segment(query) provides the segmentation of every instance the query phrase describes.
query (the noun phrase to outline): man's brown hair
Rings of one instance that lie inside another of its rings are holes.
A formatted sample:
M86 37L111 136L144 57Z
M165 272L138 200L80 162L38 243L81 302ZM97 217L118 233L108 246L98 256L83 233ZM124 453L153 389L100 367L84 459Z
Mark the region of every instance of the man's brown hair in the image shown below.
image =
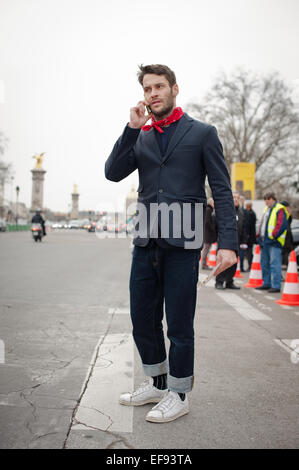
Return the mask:
M276 201L277 199L274 193L272 192L267 192L269 193L265 193L264 196L264 200L268 199L272 199L271 198Z
M139 67L139 71L137 73L138 80L142 87L143 85L143 79L145 74L149 74L164 75L168 81L170 86L171 87L176 84L176 78L175 74L168 66L160 64L145 65L145 66L142 64L137 67Z

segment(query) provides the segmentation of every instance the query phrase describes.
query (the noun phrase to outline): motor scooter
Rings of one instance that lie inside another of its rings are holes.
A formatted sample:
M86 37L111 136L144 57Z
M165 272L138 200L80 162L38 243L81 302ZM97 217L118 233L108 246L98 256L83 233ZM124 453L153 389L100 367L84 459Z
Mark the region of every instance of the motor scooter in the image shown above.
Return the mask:
M31 226L31 230L33 238L36 241L34 242L40 241L40 242L42 241L43 233L42 225L39 223L33 223Z

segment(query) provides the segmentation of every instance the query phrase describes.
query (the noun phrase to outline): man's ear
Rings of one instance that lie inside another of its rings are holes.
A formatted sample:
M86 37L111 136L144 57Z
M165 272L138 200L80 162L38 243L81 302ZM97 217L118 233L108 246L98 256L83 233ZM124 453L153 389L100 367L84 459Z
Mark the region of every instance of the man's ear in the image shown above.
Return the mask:
M177 84L174 84L172 90L174 98L175 97L177 96L179 92L179 88Z

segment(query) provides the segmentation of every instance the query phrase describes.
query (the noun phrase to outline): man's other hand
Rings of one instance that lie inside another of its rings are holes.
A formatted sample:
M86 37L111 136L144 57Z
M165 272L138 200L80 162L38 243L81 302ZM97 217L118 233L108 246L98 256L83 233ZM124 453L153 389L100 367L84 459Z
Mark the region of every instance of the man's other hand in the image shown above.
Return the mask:
M215 276L216 276L230 267L237 263L237 257L235 251L226 249L219 249L217 253L216 260L216 265L220 264L219 268L217 270L214 275Z

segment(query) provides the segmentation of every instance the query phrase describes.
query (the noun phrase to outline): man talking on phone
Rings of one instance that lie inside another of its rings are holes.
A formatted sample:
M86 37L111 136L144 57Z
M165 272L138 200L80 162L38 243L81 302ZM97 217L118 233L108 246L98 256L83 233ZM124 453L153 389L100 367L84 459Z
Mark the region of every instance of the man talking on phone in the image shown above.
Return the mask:
M197 205L206 206L205 181L207 175L213 195L218 232L217 275L237 262L238 239L234 206L229 175L225 164L222 147L215 128L192 118L175 105L179 90L174 72L166 65L139 65L138 80L143 89L144 99L130 109L130 120L114 147L105 165L105 175L107 179L116 182L120 181L137 169L139 173L138 201L146 210L146 221L152 206L170 207L174 202L180 208L189 204L192 222ZM165 235L160 219L156 225L146 224L146 230L134 237L130 281L130 310L133 329L133 337L142 361L143 370L147 378L135 391L121 394L120 401L121 405L136 406L152 403L157 403L146 415L146 420L158 423L173 421L189 412L188 392L192 391L194 379L194 318L196 303L199 259L202 244L187 243L185 234L171 231ZM167 324L167 335L171 345L167 356L165 345L162 320L164 302ZM194 229L202 232L203 226ZM151 113L146 113L146 105Z

